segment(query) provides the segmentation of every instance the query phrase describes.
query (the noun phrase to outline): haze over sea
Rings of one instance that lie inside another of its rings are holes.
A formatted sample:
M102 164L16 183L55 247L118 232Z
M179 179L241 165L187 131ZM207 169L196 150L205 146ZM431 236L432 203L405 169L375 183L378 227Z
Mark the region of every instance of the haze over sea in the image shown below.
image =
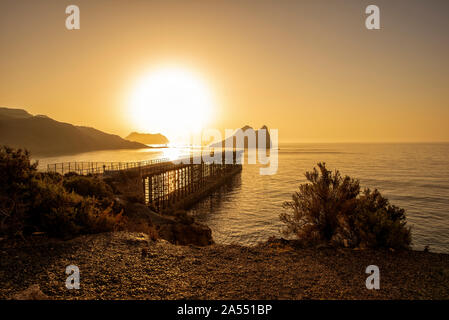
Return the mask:
M279 231L282 225L279 220L283 202L291 199L291 194L296 191L299 184L305 182L304 172L310 170L319 162L326 162L328 169L339 169L341 174L360 179L362 187L378 188L392 203L406 209L408 224L412 226L413 248L421 251L427 244L433 252L449 253L449 169L449 143L359 144L295 144L279 144L279 167L277 173L271 176L259 176L259 165L244 164L242 174L237 176L228 184L192 208L189 212L212 229L214 240L218 243L238 243L250 246L271 236L280 236ZM61 157L40 159L40 167L44 169L47 163L71 161L137 161L165 157L172 159L186 153L184 149L169 148L161 149L125 150L101 151Z

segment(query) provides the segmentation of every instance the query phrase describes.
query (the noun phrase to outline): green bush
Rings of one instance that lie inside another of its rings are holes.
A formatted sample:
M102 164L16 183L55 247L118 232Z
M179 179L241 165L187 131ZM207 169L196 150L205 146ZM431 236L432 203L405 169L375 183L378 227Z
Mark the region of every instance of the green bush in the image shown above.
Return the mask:
M357 230L357 236L363 246L372 247L407 248L411 242L411 236L410 229L406 225L406 217L405 210L396 206L390 205L388 200L381 195L378 190L372 191L366 188L360 196L359 201L358 214L353 217L353 225L355 230Z
M20 234L22 235L37 231L43 231L49 235L66 238L85 233L93 233L117 230L123 228L125 221L121 211L113 207L113 202L107 197L111 196L110 189L96 178L90 178L73 176L66 178L54 173L41 173L37 171L37 163L31 164L28 151L16 150L5 147L0 147L0 233L15 235ZM104 198L101 202L95 198Z
M342 177L338 171L332 172L326 169L325 163L318 163L318 171L315 167L312 172L306 172L305 176L309 183L299 185L299 191L294 193L291 201L285 202L283 206L287 211L281 213L280 218L285 224L284 233L288 235L294 234L303 242L309 244L323 242L354 247L372 247L409 248L411 241L410 229L406 225L406 219L405 210L389 204L389 201L376 190L365 189L361 194L359 181L346 176Z
M16 150L3 145L0 149L0 231L7 229L14 233L20 233L23 228L27 213L30 209L30 202L33 196L31 189L34 183L34 178L37 171L38 162L31 163L29 159L29 155L28 151L18 149Z
M92 176L87 176L71 175L69 176L65 176L63 183L65 189L71 192L75 192L80 195L87 197L87 196L99 198L101 199L106 198L111 198L113 194L111 187L100 179L96 177Z
M112 202L109 207L105 208L97 199L89 197L84 197L73 192L69 192L64 188L62 184L54 184L50 179L46 178L47 179L37 180L33 191L34 197L30 212L31 225L37 227L40 231L44 231L53 236L62 237L71 237L79 234L96 233L116 230L122 228L124 223L121 212L115 214L112 209Z

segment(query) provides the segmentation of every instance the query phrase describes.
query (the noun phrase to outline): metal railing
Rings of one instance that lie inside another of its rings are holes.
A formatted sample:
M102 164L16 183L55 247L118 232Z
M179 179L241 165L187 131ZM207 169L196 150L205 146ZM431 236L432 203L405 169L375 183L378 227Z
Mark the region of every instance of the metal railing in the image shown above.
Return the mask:
M162 163L170 161L166 158L157 159L144 161L134 162L68 162L49 164L47 166L47 172L53 172L61 174L71 173L75 173L80 175L97 174L102 174L108 171L114 171L125 170L144 167L150 165Z

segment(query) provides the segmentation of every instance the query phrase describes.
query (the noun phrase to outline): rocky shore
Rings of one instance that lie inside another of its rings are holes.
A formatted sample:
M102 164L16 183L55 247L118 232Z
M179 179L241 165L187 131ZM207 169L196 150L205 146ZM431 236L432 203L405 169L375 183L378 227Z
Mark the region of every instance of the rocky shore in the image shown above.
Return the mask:
M291 243L283 241L272 241L253 247L215 244L203 247L191 245L183 246L175 245L163 240L151 241L145 233L114 232L78 237L69 241L38 239L18 242L0 241L0 278L2 282L0 289L0 299L31 299L36 298L59 299L449 299L449 255L415 251L361 250L326 248L294 248ZM365 270L368 265L378 265L380 270L380 290L368 290L365 285L366 276ZM66 275L65 270L68 265L77 265L80 271L80 289L68 290L65 286Z

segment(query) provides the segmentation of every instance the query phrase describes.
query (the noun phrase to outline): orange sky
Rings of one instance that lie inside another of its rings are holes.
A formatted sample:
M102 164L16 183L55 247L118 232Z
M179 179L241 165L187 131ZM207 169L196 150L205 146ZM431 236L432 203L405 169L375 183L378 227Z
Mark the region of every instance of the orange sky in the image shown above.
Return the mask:
M217 110L209 126L220 129L242 127L245 123L258 128L264 124L279 129L280 141L320 142L449 141L449 1L349 1L228 1L136 1L43 1L1 0L0 5L0 106L23 108L34 114L45 114L57 120L88 126L125 136L136 128L126 115L130 108L130 93L135 83L145 70L165 63L179 65L195 71L208 83L217 101ZM365 7L373 2L381 8L381 30L370 31L365 28ZM81 30L71 31L65 29L65 6L77 4L81 11Z

